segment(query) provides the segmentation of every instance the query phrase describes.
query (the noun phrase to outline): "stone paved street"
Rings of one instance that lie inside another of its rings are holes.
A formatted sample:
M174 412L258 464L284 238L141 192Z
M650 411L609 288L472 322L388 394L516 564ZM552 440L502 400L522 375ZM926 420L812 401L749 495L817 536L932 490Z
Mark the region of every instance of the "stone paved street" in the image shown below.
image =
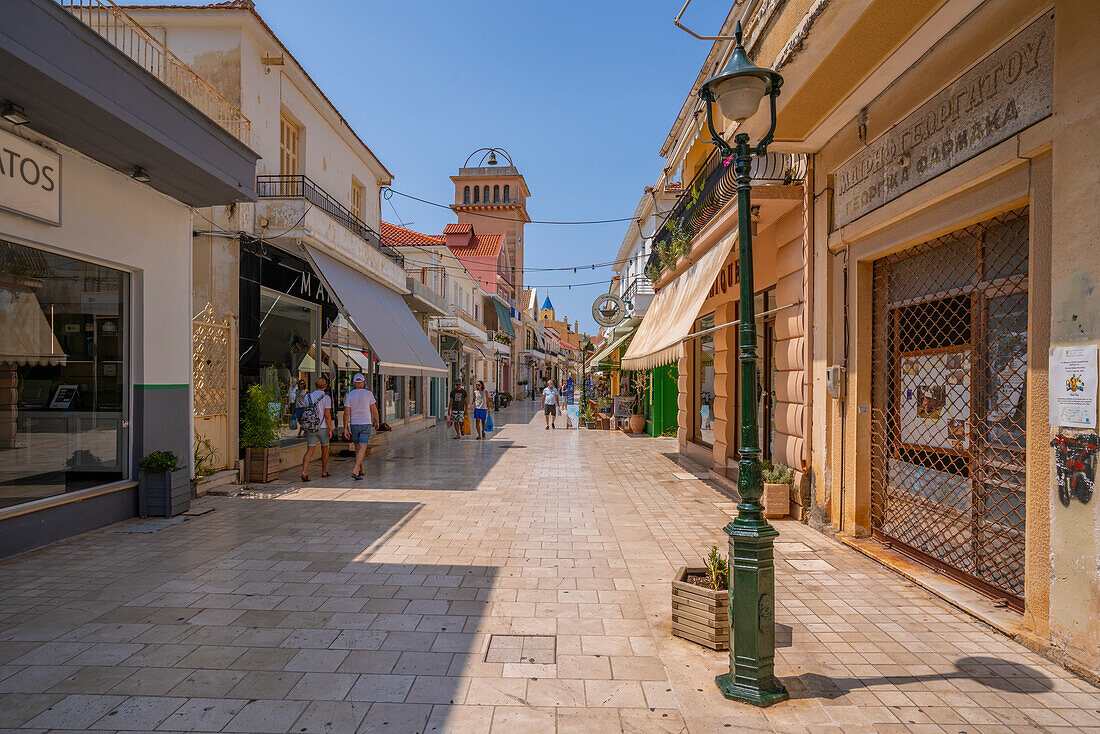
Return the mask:
M203 498L195 507L214 510L152 533L125 532L148 522L133 520L0 562L0 729L36 730L299 732L559 732L877 731L948 732L1100 731L1100 692L864 556L795 522L780 522L777 549L777 669L794 700L763 710L725 701L712 683L727 657L670 636L670 579L676 568L726 539L721 529L735 506L718 488L673 461L675 441L592 431L545 431L529 402L505 410L490 441L453 441L442 427L391 441L371 456L365 481L351 482L347 461L336 462L331 479L272 483L246 496Z

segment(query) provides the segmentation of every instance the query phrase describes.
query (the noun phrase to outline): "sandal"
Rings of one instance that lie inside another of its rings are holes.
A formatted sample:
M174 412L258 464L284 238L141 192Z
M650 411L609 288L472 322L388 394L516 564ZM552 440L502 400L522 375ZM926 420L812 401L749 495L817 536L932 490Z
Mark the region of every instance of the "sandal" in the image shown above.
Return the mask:
M300 474L300 478L303 482L307 482L311 480L310 479L308 475Z
M364 474L362 472L358 474L353 473L352 475L351 475L354 480L360 480L363 478Z
M329 477L331 473L327 472L322 472L322 475L321 473L322 478Z

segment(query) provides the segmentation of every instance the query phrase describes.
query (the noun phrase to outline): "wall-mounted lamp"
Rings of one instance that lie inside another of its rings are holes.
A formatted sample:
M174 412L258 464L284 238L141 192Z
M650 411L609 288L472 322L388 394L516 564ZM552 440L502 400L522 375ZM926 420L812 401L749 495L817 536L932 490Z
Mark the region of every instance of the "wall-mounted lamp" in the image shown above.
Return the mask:
M135 166L130 175L135 180L142 183L149 183L151 179L146 170L140 166Z
M24 125L30 123L30 118L26 116L24 110L21 106L6 100L3 104L3 109L0 114L3 118L16 125Z

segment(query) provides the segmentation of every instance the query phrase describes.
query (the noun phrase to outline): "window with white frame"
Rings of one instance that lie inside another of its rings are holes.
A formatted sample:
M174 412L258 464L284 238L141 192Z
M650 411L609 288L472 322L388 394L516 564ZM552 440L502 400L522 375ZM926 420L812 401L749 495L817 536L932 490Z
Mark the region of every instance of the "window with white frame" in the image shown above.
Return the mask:
M285 175L296 175L299 171L299 157L300 127L282 114L280 121L280 174Z

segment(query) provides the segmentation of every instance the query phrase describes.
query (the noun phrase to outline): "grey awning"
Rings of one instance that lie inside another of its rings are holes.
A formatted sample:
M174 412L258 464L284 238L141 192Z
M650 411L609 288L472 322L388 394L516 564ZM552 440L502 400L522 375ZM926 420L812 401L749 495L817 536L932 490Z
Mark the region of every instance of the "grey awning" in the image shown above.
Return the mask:
M304 246L318 273L324 280L332 297L342 308L349 320L378 356L380 372L398 375L447 374L446 366L416 319L400 295L310 246Z

